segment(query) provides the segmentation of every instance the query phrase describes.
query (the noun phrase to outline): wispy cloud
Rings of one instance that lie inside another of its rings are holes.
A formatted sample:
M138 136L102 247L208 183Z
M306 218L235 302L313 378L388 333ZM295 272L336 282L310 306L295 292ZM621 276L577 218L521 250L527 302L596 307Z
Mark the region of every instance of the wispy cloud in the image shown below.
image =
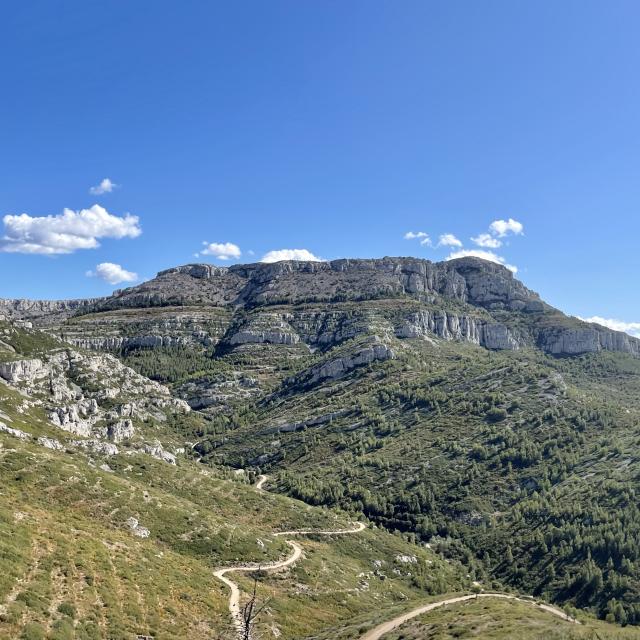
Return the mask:
M306 249L283 249L279 250L273 250L268 252L262 257L261 262L268 263L272 263L282 261L294 260L301 261L312 261L317 262L323 260Z
M426 246L431 246L432 242L430 236L426 232L420 231L415 232L409 231L404 234L404 239L408 240L412 240L416 239L420 240L420 244Z
M98 185L90 187L89 192L93 195L101 195L106 193L110 193L119 186L113 182L108 178L104 178Z
M477 236L471 238L472 242L478 246L493 249L498 248L502 245L502 241L488 233L482 233Z
M132 272L125 269L120 265L113 263L105 262L97 265L95 271L87 271L86 274L89 277L96 277L101 279L110 284L115 285L124 282L133 282L139 279L137 273Z
M77 211L66 209L60 215L41 217L33 217L25 213L18 215L6 215L3 219L5 234L0 241L0 251L11 253L44 254L44 255L69 254L81 249L93 249L100 246L99 239L104 238L120 239L125 237L134 238L142 233L138 217L127 214L123 217L113 215L99 205L95 205L90 208Z
M592 316L588 318L578 318L586 322L595 323L604 326L613 330L625 332L635 337L640 338L640 322L627 322L615 319L598 316Z

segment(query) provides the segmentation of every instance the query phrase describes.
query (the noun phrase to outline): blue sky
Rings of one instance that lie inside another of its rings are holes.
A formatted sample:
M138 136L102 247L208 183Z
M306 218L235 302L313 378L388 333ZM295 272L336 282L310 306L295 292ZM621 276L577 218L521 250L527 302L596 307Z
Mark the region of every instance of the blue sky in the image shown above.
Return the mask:
M4 3L0 39L0 213L4 220L0 256L0 296L53 298L105 295L119 278L149 278L162 268L199 260L225 264L260 260L272 250L303 249L320 258L414 255L440 261L461 247L440 244L441 235L453 234L467 251L482 249L470 239L484 233L502 245L489 250L518 269L518 277L553 304L572 314L640 322L640 299L636 294L640 229L640 40L637 36L640 5L634 1L389 1L99 2L90 1L58 3L33 1ZM492 221L520 222L522 230L490 231ZM408 231L428 233L431 245L403 237ZM202 253L205 243L236 245L211 248L227 261Z

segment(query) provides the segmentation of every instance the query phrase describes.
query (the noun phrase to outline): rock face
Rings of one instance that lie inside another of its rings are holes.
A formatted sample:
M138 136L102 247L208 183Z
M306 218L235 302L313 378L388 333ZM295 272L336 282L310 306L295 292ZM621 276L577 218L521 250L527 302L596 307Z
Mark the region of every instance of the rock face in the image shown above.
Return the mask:
M488 309L503 309L523 311L542 311L546 307L539 296L522 285L506 267L475 258L465 258L439 263L413 258L383 258L379 259L344 259L327 262L287 261L269 264L263 263L233 266L225 268L204 264L185 265L160 272L155 279L138 286L121 291L106 299L95 301L93 308L100 309L199 304L244 306L248 308L281 303L293 304L311 301L362 300L406 295L422 299L435 295L441 295Z
M30 434L27 433L21 430L16 429L8 426L0 421L0 432L6 433L21 440L26 440L30 438Z
M371 345L361 346L351 352L313 367L302 373L290 379L289 383L312 385L324 380L335 380L345 375L355 368L378 361L386 361L396 357L392 349L375 337Z
M598 325L585 324L583 327L562 329L553 328L547 329L540 333L539 340L539 346L548 353L556 355L575 355L596 352L604 350L625 352L640 357L640 341L624 333L612 331Z
M395 334L401 338L421 338L438 337L445 340L453 340L469 342L494 350L516 350L523 344L514 336L506 325L487 321L477 317L453 314L442 311L434 311L424 310L415 313L405 319L404 323L396 328Z
M94 299L60 300L56 301L40 300L12 299L0 299L0 313L11 319L21 319L26 317L32 319L40 319L45 323L49 321L58 320L63 317L68 317L80 310L91 306L99 302L101 299L96 298Z
M227 341L229 345L236 345L262 343L292 345L300 342L300 337L289 323L293 316L289 314L270 314L264 313L249 319L241 325L238 329L233 331Z
M0 363L0 377L11 383L16 383L35 380L43 377L47 375L49 371L39 358L18 360Z
M121 352L132 349L215 349L220 345L232 349L251 349L253 345L269 345L310 349L328 349L350 339L392 333L401 339L458 340L497 350L539 348L552 355L572 355L604 350L640 355L640 341L625 334L565 317L517 280L509 270L498 264L471 257L437 263L415 258L344 259L327 262L288 261L219 267L206 264L190 264L162 271L154 279L137 286L115 292L106 298L83 301L74 300L54 302L15 300L0 301L0 312L45 325L58 337L77 346L95 350ZM403 301L408 305L423 307L400 318L391 318L375 307L385 301ZM6 374L18 377L32 374L18 369ZM542 317L553 322L539 322Z

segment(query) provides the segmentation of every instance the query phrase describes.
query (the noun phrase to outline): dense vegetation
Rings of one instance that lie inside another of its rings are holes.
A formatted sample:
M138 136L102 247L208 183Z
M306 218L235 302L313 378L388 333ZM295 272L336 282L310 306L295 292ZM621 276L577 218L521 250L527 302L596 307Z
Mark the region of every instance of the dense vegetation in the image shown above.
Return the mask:
M122 349L117 356L141 373L169 384L175 392L203 409L187 418L166 421L163 430L195 445L186 455L219 469L222 464L270 473L273 489L314 506L351 513L395 534L391 539L418 551L426 546L461 569L467 584L476 580L483 589L513 590L558 603L573 612L579 610L620 625L640 625L640 529L638 445L640 441L640 360L624 354L604 352L556 359L535 348L493 352L469 343L430 338L398 338L392 329L422 306L415 301L398 298L334 304L330 309L310 304L244 310L233 320L215 325L219 342L192 342L187 331L183 346ZM317 366L338 361L380 340L393 349L394 359L355 366L337 375L314 379L310 374ZM122 335L150 335L171 323L172 309L146 309L138 325L132 324L135 310L109 312L110 333L122 322ZM311 348L301 341L233 344L228 338L241 327L262 331L292 331L293 324L301 335L320 331L324 337ZM421 565L411 572L410 587L423 596L452 589L451 577ZM282 619L290 619L301 591L266 575L263 580L281 599L273 605ZM495 313L523 336L546 322L543 316ZM325 608L353 618L357 613L333 592ZM74 322L85 323L96 336L105 314L86 315ZM292 623L282 626L286 637L299 637L303 630ZM346 540L342 562L356 552ZM573 329L578 320L560 319ZM459 312L471 313L461 302Z
M425 542L468 565L473 576L486 584L506 584L524 592L595 611L599 617L625 624L640 624L640 512L637 505L637 446L640 442L638 404L640 362L625 355L601 354L557 361L537 353L492 353L465 345L441 345L434 349L421 344L400 360L353 373L347 383L274 395L254 407L257 425L235 416L199 446L206 458L236 464L251 462L272 472L279 468L280 489L311 504L335 506L357 511L389 530L402 532L408 539ZM261 435L263 425L292 422L315 415L341 411L345 414L315 429Z

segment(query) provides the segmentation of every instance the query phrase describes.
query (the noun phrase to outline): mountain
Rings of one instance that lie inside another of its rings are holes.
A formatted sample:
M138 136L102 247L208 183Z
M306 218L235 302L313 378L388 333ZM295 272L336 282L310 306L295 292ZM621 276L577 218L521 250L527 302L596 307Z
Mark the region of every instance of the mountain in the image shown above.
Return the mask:
M223 268L201 263L161 271L153 280L100 299L68 301L1 300L0 370L5 447L18 449L25 459L43 460L52 486L63 486L59 469L81 465L86 483L110 484L78 517L87 518L97 510L99 534L110 546L127 534L126 518L133 517L152 532L143 544L168 545L176 563L218 566L231 556L251 559L253 538L263 540L283 523L313 512L315 521L363 518L373 524L370 547L351 540L309 542L349 569L340 588L327 582L308 591L311 578L302 564L293 583L263 575L261 584L273 594L274 623L283 637L360 637L347 618L357 620L362 630L399 605L391 602L398 589L412 602L423 588L434 594L467 590L474 580L484 589L524 593L617 623L640 624L640 516L636 497L640 480L640 339L564 315L522 284L506 267L471 257L439 263L411 258L238 265ZM155 637L204 637L214 626L197 632L185 621L206 616L192 600L180 600L171 614L147 607L146 619L184 621L164 636L159 622L152 624ZM213 548L194 521L196 511L213 522L243 523L239 540ZM119 507L123 493L143 495L151 487L163 492L160 502L177 510L182 527L167 524L164 515L148 513L147 500ZM41 502L42 482L35 479L17 492L51 523L59 517L60 504ZM388 565L382 590L362 590L349 578L372 571ZM424 567L414 583L394 558L423 554ZM283 496L261 496L240 479L267 472L270 490ZM228 500L220 514L207 493L242 496L243 508ZM306 623L284 622L281 615L293 605ZM188 523L197 534L193 550L182 538ZM24 606L19 621L44 622ZM172 592L182 589L178 570L171 569ZM343 604L338 591L364 594ZM217 488L200 487L205 469ZM410 582L401 586L385 582L391 575ZM273 537L272 559L284 551ZM129 617L125 628L132 634L137 616ZM247 508L254 516L247 529Z
M72 315L130 309L152 309L157 307L212 308L227 310L234 319L238 310L249 311L259 308L324 304L333 309L341 303L396 299L420 303L423 313L406 319L406 327L394 327L400 337L413 337L414 332L433 333L439 337L465 340L492 349L518 349L532 345L555 355L570 355L604 350L619 351L640 355L640 341L625 334L565 316L542 301L538 295L527 288L505 267L476 258L464 258L438 263L412 258L385 258L368 260L343 259L330 262L303 262L293 261L265 264L236 265L226 268L203 264L187 265L160 272L155 279L138 286L116 292L108 298L86 300L50 301L0 300L0 308L11 317L28 318L44 324L56 318L65 320ZM323 336L287 334L276 322L274 335L258 335L249 327L250 340L266 342L306 339L309 345ZM220 326L209 339L224 337L231 323L224 323L225 315L220 313ZM120 347L133 344L124 337Z

